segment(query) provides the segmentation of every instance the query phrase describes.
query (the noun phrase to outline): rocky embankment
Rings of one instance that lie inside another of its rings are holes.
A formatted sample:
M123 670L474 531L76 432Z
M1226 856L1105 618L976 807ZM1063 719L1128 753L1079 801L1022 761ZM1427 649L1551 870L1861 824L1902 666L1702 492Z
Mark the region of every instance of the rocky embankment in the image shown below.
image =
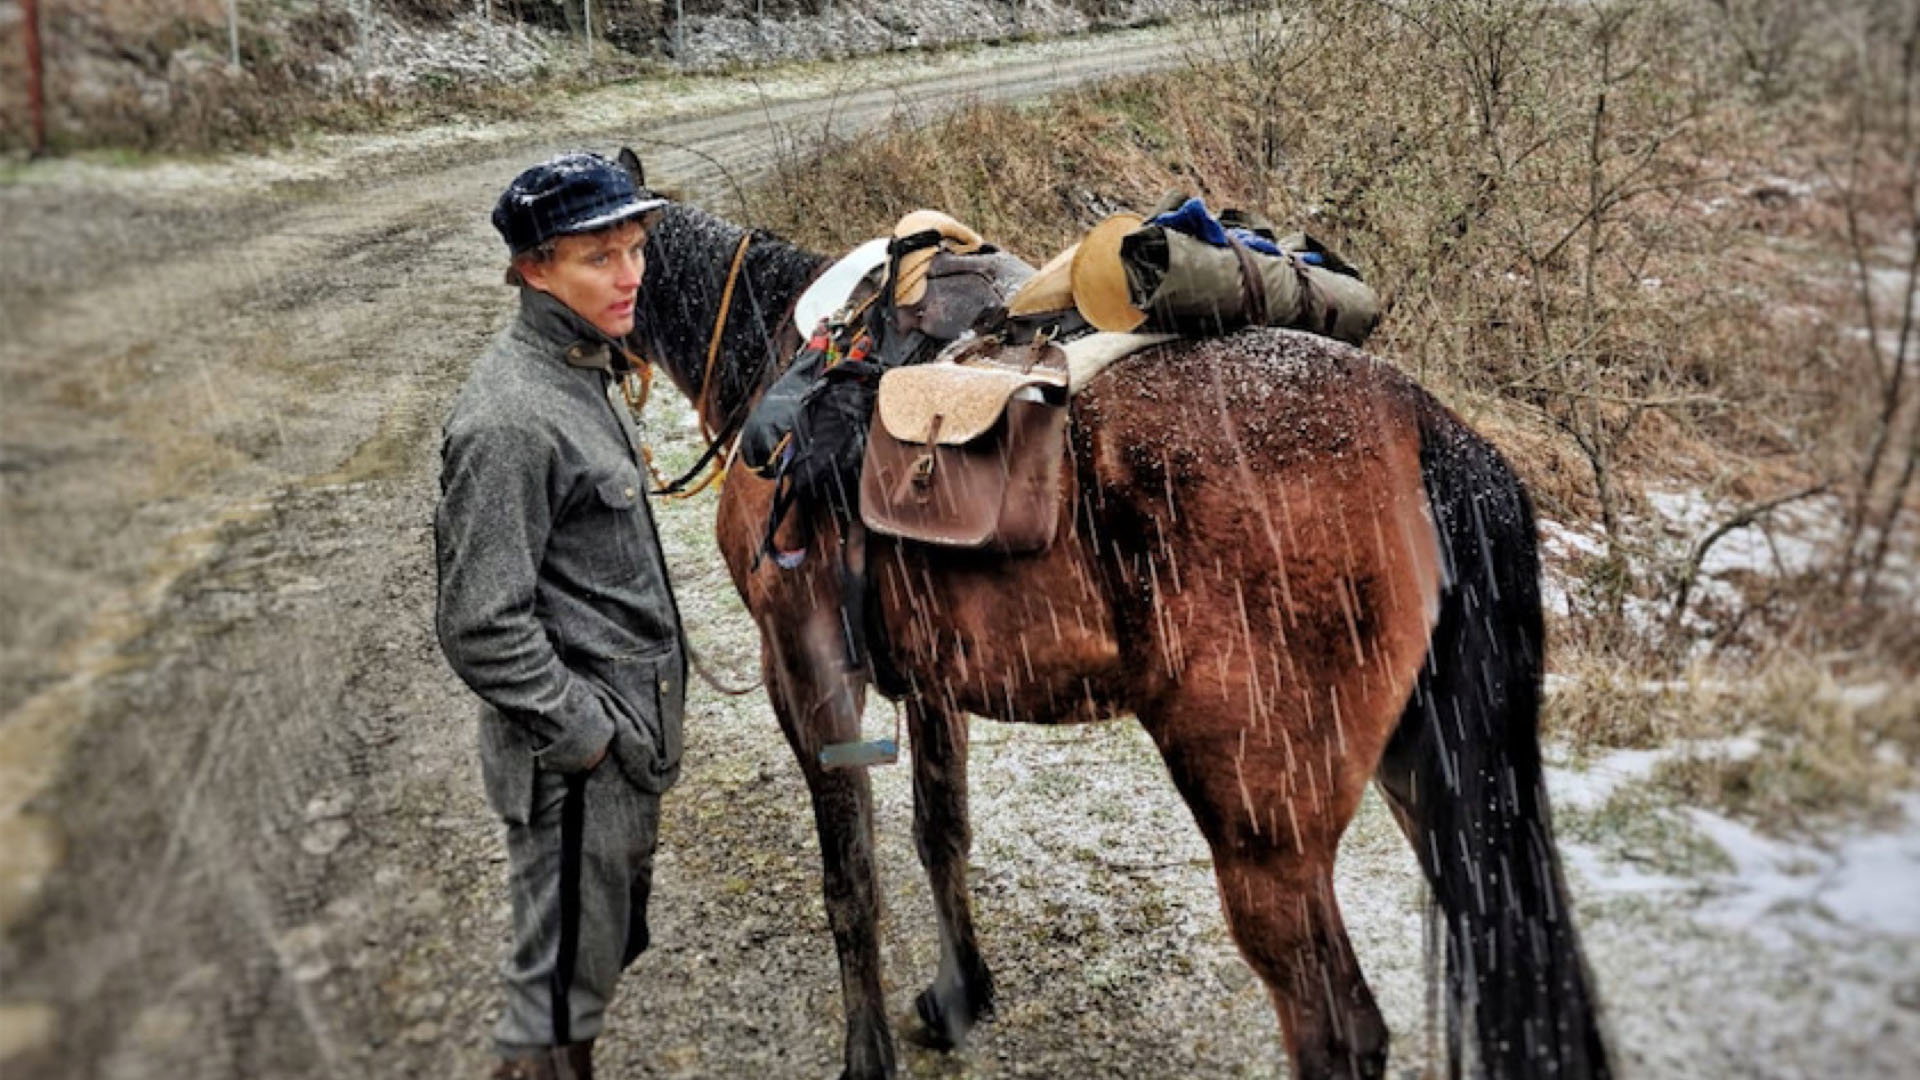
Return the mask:
M282 0L230 5L219 0L76 0L39 4L48 142L56 150L103 146L186 149L253 145L313 125L357 127L423 111L518 112L532 90L603 82L649 71L711 71L794 61L839 62L876 53L1079 33L1178 18L1202 7L1193 0L924 0L910 4L876 0L478 0ZM24 0L0 0L0 150L20 150L30 143Z

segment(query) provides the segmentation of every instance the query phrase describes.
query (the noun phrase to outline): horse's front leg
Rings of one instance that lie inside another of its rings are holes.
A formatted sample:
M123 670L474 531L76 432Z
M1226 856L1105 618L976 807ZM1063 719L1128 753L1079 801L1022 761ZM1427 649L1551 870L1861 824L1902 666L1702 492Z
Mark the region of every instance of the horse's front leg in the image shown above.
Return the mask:
M824 770L819 753L828 744L857 740L865 683L847 672L840 643L836 604L817 608L791 636L770 623L763 626L763 663L770 699L810 789L822 857L824 898L839 960L846 1020L844 1080L881 1080L895 1075L895 1049L886 1016L880 968L878 884L874 859L871 788L865 770Z
M929 1043L945 1049L961 1044L974 1023L992 1017L994 993L990 974L978 951L966 878L971 839L967 799L968 728L965 714L913 697L907 704L913 763L915 843L918 855L929 877L940 925L941 958L935 981L915 1001Z

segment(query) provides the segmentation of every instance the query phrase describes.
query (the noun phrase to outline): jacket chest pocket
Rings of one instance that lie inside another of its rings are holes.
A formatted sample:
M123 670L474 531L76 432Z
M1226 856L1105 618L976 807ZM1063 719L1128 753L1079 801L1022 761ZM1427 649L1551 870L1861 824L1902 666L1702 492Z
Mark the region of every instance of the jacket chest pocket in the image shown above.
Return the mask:
M585 509L583 529L587 560L597 573L606 575L609 580L626 581L641 575L644 565L641 516L645 511L639 500L643 497L637 478L614 475L596 479Z

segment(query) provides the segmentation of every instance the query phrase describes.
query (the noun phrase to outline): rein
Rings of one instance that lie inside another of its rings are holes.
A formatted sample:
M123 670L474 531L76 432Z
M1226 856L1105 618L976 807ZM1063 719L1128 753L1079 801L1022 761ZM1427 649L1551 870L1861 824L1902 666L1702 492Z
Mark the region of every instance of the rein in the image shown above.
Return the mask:
M721 301L711 333L696 409L696 414L703 431L713 440L714 435L707 430L706 408L710 400L713 373L739 274L752 239L751 230L744 233L737 247L729 269Z
M711 333L695 409L700 428L708 444L699 461L681 478L668 483L655 467L650 447L642 446L642 457L657 486L651 494L678 499L692 498L716 482L724 473L726 464L731 458L730 441L744 421L749 400L734 410L717 432L710 428L706 415L712 392L713 374L738 279L753 236L750 230L742 235L732 260L720 304ZM641 413L650 395L654 363L630 352L626 353L632 369L621 383L622 394L632 412ZM759 690L763 684L758 680L743 686L729 685L711 670L704 656L688 637L684 639L688 660L695 671L710 688L724 696L742 696ZM688 490L687 485L704 468L710 468L705 477ZM723 460L718 451L728 445L730 451Z
M694 466L678 479L668 483L655 467L650 448L643 448L643 457L656 485L652 494L678 499L692 498L719 480L725 470L725 461L718 452L737 431L745 417L745 409L736 409L717 432L710 427L706 415L712 392L714 370L740 272L752 240L752 231L743 233L732 260L712 330L695 407L697 420L708 445ZM629 359L635 369L622 382L622 393L630 409L637 413L643 410L651 390L653 363L629 352ZM686 487L703 468L708 470L706 476L690 488Z

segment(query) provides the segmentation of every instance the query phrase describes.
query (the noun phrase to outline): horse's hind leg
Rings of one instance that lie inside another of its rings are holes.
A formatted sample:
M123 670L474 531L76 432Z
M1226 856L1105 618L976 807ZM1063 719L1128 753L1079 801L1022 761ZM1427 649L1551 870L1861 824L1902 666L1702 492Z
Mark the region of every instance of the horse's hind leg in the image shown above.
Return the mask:
M1385 1075L1389 1040L1385 1023L1358 966L1334 893L1331 853L1311 859L1264 857L1216 858L1216 870L1230 929L1244 956L1264 980L1283 1028L1296 1076L1375 1078Z
M916 1000L916 1008L931 1043L944 1048L960 1044L975 1023L991 1016L993 1005L992 978L978 951L966 878L971 838L967 799L968 728L964 714L914 697L907 705L912 745L916 852L928 874L939 919L941 948L940 965L934 981Z
M895 1074L895 1049L886 1016L880 964L878 883L874 857L871 786L864 769L826 770L818 755L827 744L857 740L864 687L843 672L835 608L828 606L805 621L796 637L786 637L765 626L763 664L770 699L810 789L822 856L824 900L838 956L846 1016L844 1080L882 1080Z
M1385 1074L1389 1034L1351 948L1334 891L1332 870L1339 839L1355 811L1367 780L1366 769L1353 769L1327 745L1299 733L1315 730L1279 714L1266 724L1238 722L1230 718L1247 715L1246 705L1187 690L1177 692L1175 702L1142 714L1210 846L1228 927L1245 959L1266 984L1283 1029L1295 1076L1375 1078Z

